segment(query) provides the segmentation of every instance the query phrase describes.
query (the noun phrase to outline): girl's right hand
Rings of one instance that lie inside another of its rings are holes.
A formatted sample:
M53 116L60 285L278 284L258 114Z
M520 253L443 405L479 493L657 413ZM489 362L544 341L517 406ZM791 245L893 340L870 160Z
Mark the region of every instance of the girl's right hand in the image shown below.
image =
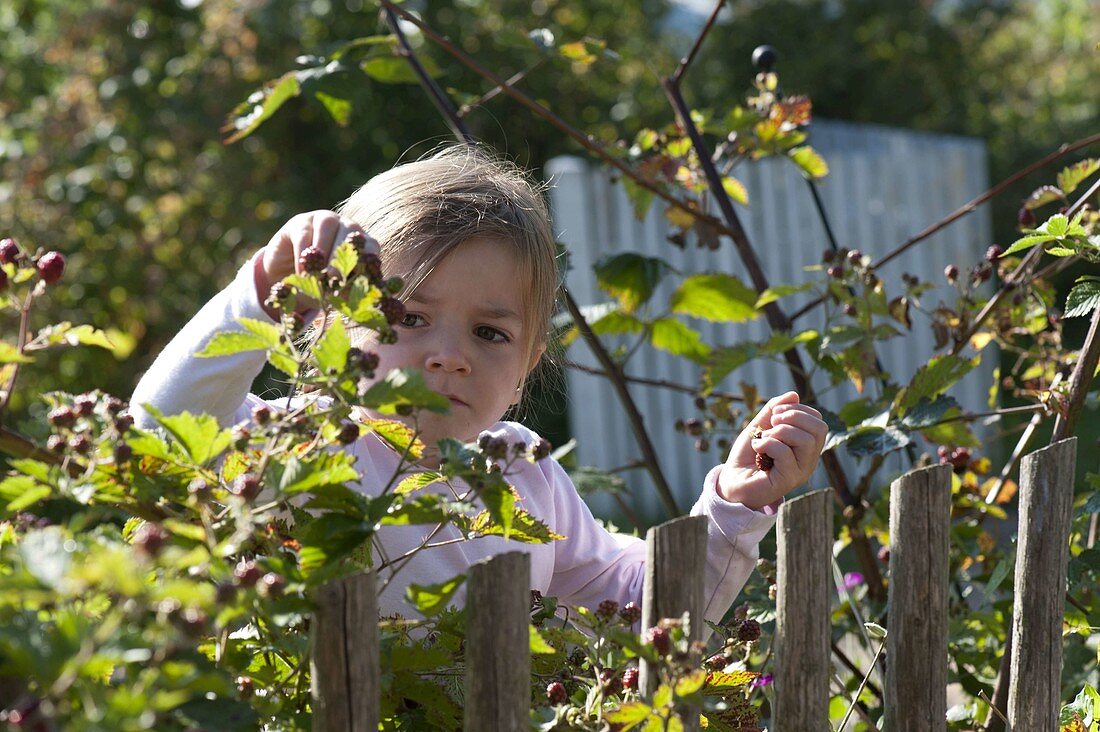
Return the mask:
M276 233L264 248L256 263L255 275L257 294L261 303L265 301L273 285L289 275L302 272L299 259L302 252L312 246L316 246L323 251L327 260L336 246L345 240L352 231L366 234L359 225L350 219L327 210L318 210L296 215L288 220ZM378 253L377 242L367 236L368 249Z

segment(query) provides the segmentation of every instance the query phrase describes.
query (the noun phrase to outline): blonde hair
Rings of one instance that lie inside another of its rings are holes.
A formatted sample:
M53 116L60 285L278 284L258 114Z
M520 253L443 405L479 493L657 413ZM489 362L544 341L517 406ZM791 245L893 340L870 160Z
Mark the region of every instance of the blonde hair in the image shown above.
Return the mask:
M357 223L379 243L384 276L401 276L405 283L399 298L407 298L448 254L473 237L488 237L501 242L516 254L528 286L522 288L524 325L527 333L529 355L546 342L557 293L558 279L555 243L546 206L538 186L517 166L474 145L449 145L419 160L397 166L372 178L338 206L337 211Z

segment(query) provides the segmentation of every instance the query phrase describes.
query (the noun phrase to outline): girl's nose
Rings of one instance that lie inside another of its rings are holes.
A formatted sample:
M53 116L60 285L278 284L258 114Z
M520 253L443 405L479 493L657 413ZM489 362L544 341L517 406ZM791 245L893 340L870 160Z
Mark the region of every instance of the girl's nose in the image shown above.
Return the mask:
M462 374L468 374L470 370L469 360L460 345L452 339L440 339L427 354L425 368L429 371L455 372Z

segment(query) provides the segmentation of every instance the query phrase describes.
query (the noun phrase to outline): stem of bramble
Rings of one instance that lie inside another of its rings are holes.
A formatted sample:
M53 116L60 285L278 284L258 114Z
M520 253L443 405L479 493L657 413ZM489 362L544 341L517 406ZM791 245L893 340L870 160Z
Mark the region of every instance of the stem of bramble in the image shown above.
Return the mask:
M841 730L845 729L847 723L856 706L859 697L869 680L870 676L874 669L885 648L886 640L883 639L875 655L867 672L853 696L851 703L845 715L837 729Z
M34 299L34 288L32 288L20 308L20 320L17 344L17 357L25 356L30 309ZM14 363L4 391L0 398L0 423L2 423L5 411L14 389L21 365L17 358Z

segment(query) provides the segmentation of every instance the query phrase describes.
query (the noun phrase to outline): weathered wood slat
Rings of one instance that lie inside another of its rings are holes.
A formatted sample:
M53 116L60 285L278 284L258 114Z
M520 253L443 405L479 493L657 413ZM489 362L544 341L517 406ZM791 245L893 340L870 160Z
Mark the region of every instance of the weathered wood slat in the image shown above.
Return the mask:
M886 728L894 731L946 729L948 555L951 501L951 467L946 464L910 471L892 483L890 497L890 541L887 654L886 659L885 710Z
M1053 730L1058 728L1062 658L1062 635L1068 555L1068 537L1071 525L1077 438L1067 438L1026 456L1021 460L1019 492L1019 522L1013 615L1014 643L1008 704L1008 723L1016 730Z
M704 601L703 590L706 554L707 518L700 516L686 516L672 520L647 530L647 565L643 592L642 631L653 626L662 618L679 618L687 611L690 621L690 639L695 640L703 638L705 625L703 619ZM656 689L657 679L647 663L641 662L639 677L639 689ZM689 711L684 714L684 730L698 730L698 715Z
M363 572L319 587L315 596L316 608L313 623L311 665L314 732L373 732L378 729L380 667L378 633L378 606L374 572Z
M464 728L468 732L512 732L525 729L529 726L530 693L529 611L530 607L530 556L522 552L508 552L472 565L468 576L466 602L468 621L465 649L466 661Z
M829 730L830 628L830 609L832 598L833 497L831 488L805 494L787 502L781 507L777 527L777 616L774 642L775 656L775 689L774 728L780 730Z

